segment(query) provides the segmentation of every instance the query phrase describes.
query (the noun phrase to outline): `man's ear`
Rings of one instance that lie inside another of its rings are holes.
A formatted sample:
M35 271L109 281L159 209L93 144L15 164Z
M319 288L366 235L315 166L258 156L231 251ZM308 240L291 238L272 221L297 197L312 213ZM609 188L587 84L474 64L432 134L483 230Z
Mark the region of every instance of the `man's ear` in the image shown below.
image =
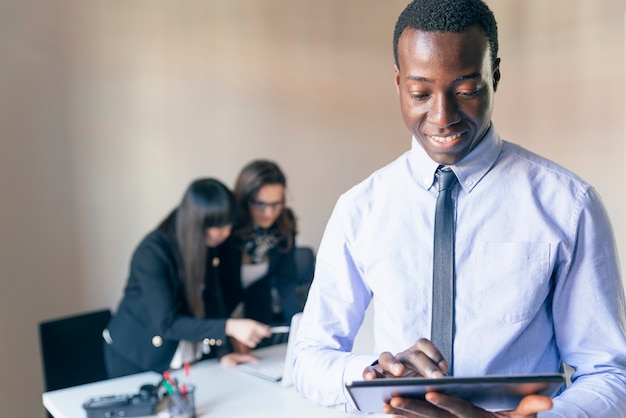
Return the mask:
M400 72L397 66L397 65L394 64L394 80L396 87L397 92L399 95L400 73Z
M500 80L501 75L499 66L500 66L501 59L497 57L494 61L493 66L493 88L494 92L496 91Z

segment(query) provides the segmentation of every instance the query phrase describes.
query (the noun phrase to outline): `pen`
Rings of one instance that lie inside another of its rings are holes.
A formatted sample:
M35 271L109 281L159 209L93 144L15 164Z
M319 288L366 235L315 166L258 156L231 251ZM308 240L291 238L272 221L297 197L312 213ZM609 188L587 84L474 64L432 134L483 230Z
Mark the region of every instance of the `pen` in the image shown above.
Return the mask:
M276 326L270 327L270 332L273 334L289 333L290 331L290 326L284 325L286 326Z
M163 374L163 376L167 382L171 385L175 383L174 382L171 376L168 371L164 371Z
M183 396L183 398L186 398L187 394L187 383L189 376L190 367L189 362L185 362L184 365L184 380L181 386L181 392Z
M178 392L179 390L178 380L174 378L172 378L168 371L165 371L164 370L163 375L165 379L170 385L173 389L174 391Z
M162 381L163 385L174 403L177 409L182 413L189 414L189 409L180 396L174 389L170 383L167 378Z

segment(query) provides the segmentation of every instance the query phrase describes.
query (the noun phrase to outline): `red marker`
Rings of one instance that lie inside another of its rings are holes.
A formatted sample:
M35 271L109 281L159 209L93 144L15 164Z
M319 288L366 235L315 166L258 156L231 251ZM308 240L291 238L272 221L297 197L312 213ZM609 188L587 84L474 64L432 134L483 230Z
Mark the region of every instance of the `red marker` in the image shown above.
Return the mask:
M188 362L185 362L184 365L184 372L185 380L182 384L181 388L181 392L184 398L185 396L186 398L187 390L187 386L185 382L186 382L189 376L189 372L190 366Z
M171 384L172 386L174 383L174 382L170 375L168 371L164 371L163 374L163 375L167 382Z

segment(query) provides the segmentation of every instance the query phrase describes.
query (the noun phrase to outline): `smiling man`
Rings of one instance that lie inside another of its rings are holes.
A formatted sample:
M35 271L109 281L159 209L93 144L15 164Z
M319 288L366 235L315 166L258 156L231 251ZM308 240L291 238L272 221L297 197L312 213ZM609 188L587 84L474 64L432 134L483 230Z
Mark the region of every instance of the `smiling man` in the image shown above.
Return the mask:
M398 39L398 60L395 70L395 80L400 100L402 115L406 125L429 157L441 165L452 165L461 161L482 140L490 126L495 92L500 77L499 58L493 58L484 31L476 25L460 33L450 32L429 32L407 28Z
M476 376L559 372L563 362L573 367L572 384L553 398L536 395L527 396L514 411L490 413L465 401L430 392L424 401L392 398L383 412L412 417L626 417L626 307L610 221L595 190L576 175L554 163L501 138L491 120L496 90L501 79L496 20L486 5L478 0L420 0L410 3L397 20L394 35L395 79L403 119L412 136L412 147L406 153L342 195L334 208L318 252L315 276L301 322L293 363L296 389L307 398L324 406L352 410L345 384L356 380L403 376ZM432 292L441 279L434 272L440 253L450 258L444 263L452 276L452 302L442 304L452 312L450 348L438 342L440 311ZM435 217L440 177L454 175L449 188L453 220L443 221L452 231L453 243L448 251L437 250ZM370 302L374 305L375 356L359 355L350 352Z

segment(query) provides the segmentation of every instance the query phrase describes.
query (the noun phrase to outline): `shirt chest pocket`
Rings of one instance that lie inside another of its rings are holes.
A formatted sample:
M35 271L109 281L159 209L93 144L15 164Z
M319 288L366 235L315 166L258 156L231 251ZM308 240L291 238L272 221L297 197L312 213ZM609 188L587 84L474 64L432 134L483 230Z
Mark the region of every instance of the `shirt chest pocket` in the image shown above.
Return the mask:
M484 315L497 318L510 323L514 323L526 320L533 317L541 307L550 291L550 243L520 242L484 242L479 244L477 255L477 277L475 291L475 301L478 315Z

